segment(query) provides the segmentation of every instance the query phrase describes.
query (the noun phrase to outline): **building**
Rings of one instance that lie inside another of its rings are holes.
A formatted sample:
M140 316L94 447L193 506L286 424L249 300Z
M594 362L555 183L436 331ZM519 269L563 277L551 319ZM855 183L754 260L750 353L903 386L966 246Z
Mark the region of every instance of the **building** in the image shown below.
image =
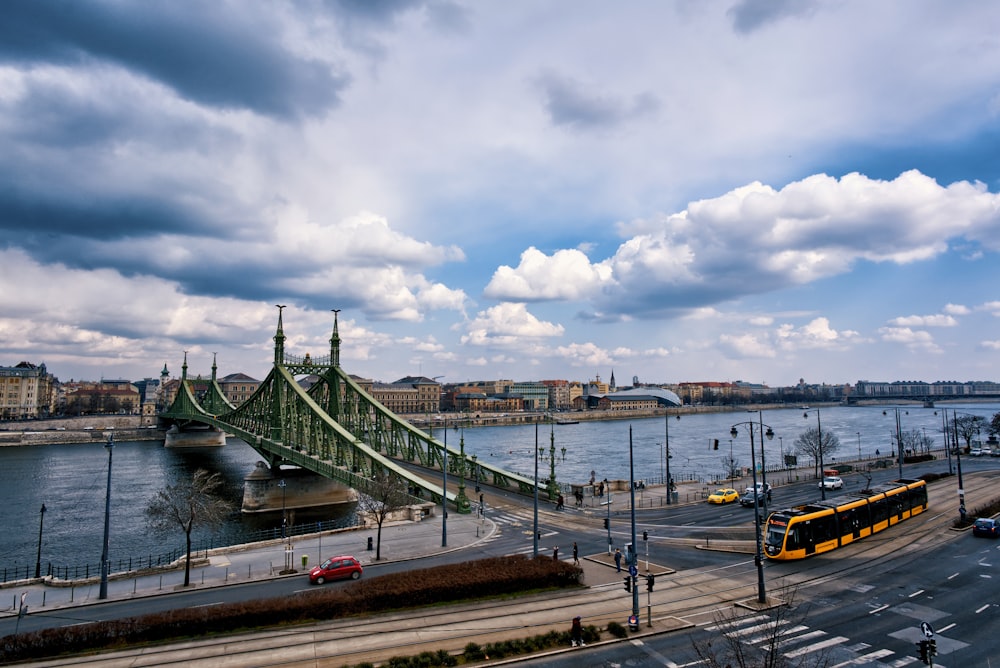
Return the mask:
M247 401L257 390L262 382L243 373L234 373L217 380L217 382L227 400L235 406L239 406Z
M64 403L63 412L68 415L123 414L129 415L140 414L142 409L142 400L138 388L131 384L123 384L117 381L109 383L82 381L63 384L64 394Z
M368 391L372 397L392 412L400 414L426 414L439 412L441 405L441 385L434 380L424 377L410 377L402 378L392 383L384 383L374 382Z
M47 371L45 364L37 365L23 361L12 367L0 367L0 419L31 419L50 416L54 406L54 379Z
M566 380L543 380L539 381L548 388L549 392L548 401L550 409L563 410L570 408L571 404L570 391L570 383Z

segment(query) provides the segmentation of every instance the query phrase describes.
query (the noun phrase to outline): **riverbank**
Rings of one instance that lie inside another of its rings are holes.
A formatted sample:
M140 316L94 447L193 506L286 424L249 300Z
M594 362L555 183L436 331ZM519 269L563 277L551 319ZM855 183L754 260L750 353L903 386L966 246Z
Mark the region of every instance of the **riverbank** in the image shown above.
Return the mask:
M128 415L96 415L36 420L0 422L0 446L22 446L103 442L107 440L108 434L113 433L118 441L164 441L164 431L156 428L156 417Z

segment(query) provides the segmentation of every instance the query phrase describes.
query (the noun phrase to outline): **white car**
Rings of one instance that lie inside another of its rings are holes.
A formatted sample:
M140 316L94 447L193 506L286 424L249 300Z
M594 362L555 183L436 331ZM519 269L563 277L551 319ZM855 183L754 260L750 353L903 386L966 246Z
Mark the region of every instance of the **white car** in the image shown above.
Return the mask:
M818 485L822 488L831 490L840 489L843 487L843 482L841 478L836 476L824 476L823 481Z

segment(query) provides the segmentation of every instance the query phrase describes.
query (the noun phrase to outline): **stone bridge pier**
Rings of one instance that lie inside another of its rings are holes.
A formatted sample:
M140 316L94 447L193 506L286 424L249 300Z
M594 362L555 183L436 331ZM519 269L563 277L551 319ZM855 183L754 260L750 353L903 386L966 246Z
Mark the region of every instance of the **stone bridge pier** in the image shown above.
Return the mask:
M356 503L357 499L357 492L341 483L301 468L272 468L260 460L255 468L244 480L244 491L241 511L248 514L282 512L292 515L297 510L339 506Z

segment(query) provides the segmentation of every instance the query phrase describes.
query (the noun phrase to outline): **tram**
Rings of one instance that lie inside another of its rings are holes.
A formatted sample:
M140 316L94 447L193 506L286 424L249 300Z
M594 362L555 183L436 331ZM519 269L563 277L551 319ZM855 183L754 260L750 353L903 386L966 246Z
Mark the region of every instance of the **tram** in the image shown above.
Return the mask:
M853 542L897 524L926 510L928 503L926 481L917 479L900 479L856 493L824 501L819 501L774 512L769 516L766 524L765 553L768 558L776 560L794 560L829 551Z

